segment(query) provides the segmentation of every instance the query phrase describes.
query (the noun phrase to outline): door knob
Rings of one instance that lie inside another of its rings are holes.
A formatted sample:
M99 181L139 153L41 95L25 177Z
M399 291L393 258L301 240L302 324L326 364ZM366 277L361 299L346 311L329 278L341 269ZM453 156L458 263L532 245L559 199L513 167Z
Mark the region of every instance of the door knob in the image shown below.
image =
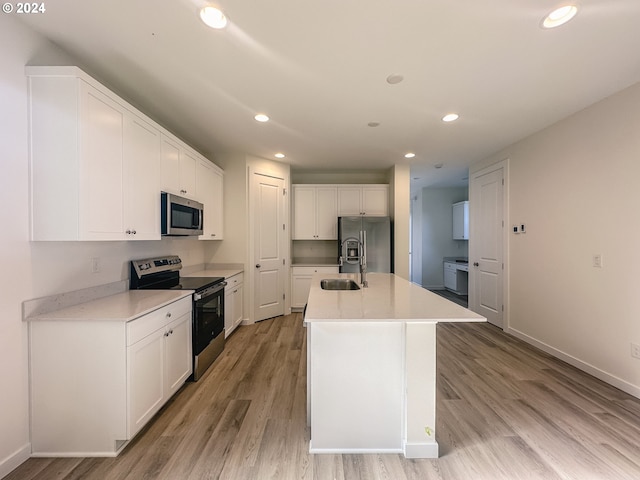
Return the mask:
M262 266L260 264L256 264L255 266L256 268L260 268Z
M474 262L473 265L473 266L478 267L479 265L479 263L478 262Z

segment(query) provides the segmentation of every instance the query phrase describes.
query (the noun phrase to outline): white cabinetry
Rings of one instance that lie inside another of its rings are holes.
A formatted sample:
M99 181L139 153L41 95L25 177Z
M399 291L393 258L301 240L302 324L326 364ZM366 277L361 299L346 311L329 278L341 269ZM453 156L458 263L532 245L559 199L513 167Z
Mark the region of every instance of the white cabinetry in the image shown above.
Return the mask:
M379 216L387 216L388 212L389 192L388 185L382 184L374 185L338 185L338 216L356 216L360 215Z
M223 171L211 162L205 159L199 159L197 166L196 189L198 201L204 204L204 229L203 234L199 238L203 240L223 240Z
M446 289L460 295L468 295L468 266L465 264L460 264L453 262L444 262L444 285Z
M225 337L228 337L238 325L242 322L243 316L243 273L239 273L226 279L227 285L225 288Z
M115 456L181 386L192 373L191 316L191 297L185 297L128 322L121 320L94 318L62 320L29 320L31 416L31 443L33 456Z
M162 160L161 164L162 176L162 190L171 193L190 198L195 198L196 194L196 172L198 160L194 154L187 149L184 145L163 134L162 143Z
M159 133L139 112L126 108L127 104L74 67L27 67L30 96L30 115L31 239L36 240L85 240L160 239L160 232L158 215L160 146ZM144 197L152 190L154 195L152 201Z
M464 201L453 204L452 208L453 210L453 240L469 240L469 208L468 201Z
M127 362L128 438L132 438L180 387L192 372L191 339L191 318L190 299L186 298L177 307L161 309L127 324Z
M160 190L198 199L198 186L204 194L214 196L215 200L205 220L205 229L209 223L208 238L222 238L222 171L212 164L215 174L206 176L211 185L196 185L198 164L207 160L77 67L26 67L29 88L31 227L31 239L36 241L111 240L160 240Z
M291 308L302 309L306 304L308 299L312 278L315 273L321 273L332 274L339 273L339 267L327 266L313 266L295 267L295 266L291 268L292 274L291 289L292 287L291 302Z
M294 213L293 240L337 240L337 188L333 185L293 185L293 205Z
M124 144L123 149L124 161L124 225L126 238L138 240L155 240L160 238L160 206L159 175L158 171L160 150L160 132L146 121L127 113L124 126Z

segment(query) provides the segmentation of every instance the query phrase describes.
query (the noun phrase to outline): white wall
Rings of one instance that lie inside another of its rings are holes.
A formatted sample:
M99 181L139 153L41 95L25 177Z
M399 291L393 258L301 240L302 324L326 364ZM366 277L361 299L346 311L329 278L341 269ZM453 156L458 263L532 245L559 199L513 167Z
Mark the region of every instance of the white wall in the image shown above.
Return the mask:
M21 307L24 300L128 279L127 260L160 254L179 254L187 266L203 263L212 242L201 242L192 238L167 239L154 242L29 242L28 175L27 83L24 71L25 64L38 65L73 64L75 62L47 41L24 27L14 16L0 15L0 106L0 144L2 148L0 183L0 192L3 207L0 211L0 260L4 273L0 282L0 380L0 478L28 457L30 450L28 432L28 394L26 326L21 317ZM92 274L90 268L92 257L99 257L102 268L100 273Z
M425 288L440 289L444 288L443 263L443 257L468 257L468 240L453 240L452 235L453 216L452 207L453 203L468 200L468 189L464 187L454 188L422 188L422 220L422 284Z
M640 360L630 357L630 341L640 345L640 310L638 273L640 269L638 242L640 235L640 84L637 84L507 148L473 168L472 172L503 159L510 158L508 225L526 223L527 234L509 235L508 330L631 393L640 397ZM591 261L594 254L602 255L604 268L594 268Z

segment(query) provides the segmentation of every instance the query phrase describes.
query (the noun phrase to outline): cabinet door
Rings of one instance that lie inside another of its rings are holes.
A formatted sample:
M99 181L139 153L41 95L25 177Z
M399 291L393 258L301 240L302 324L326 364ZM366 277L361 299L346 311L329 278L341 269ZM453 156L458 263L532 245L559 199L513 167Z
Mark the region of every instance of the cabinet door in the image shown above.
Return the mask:
M234 288L227 287L225 290L224 318L225 338L229 336L233 329L233 323L235 315L234 310L235 303L234 302Z
M294 213L293 240L311 240L316 239L316 189L312 186L294 186L293 191L293 205Z
M316 190L316 239L329 240L337 240L337 188L333 187L317 187Z
M166 387L165 398L168 399L180 388L191 374L193 366L192 347L192 328L191 313L183 315L168 325L165 331L165 357Z
M359 187L344 187L338 186L338 216L357 216L363 214L361 200L362 189Z
M445 263L444 266L444 284L445 288L455 291L457 288L457 271L455 267Z
M81 125L80 157L82 166L80 183L81 187L80 204L80 239L91 240L117 240L123 238L123 202L124 196L123 173L123 143L124 109L114 101L89 85L82 83L81 90Z
M209 221L212 223L210 231L210 238L218 240L222 240L224 237L224 207L224 176L222 172L214 168L213 170L212 185L212 212L209 217Z
M362 211L364 215L381 216L388 216L388 187L384 184L379 186L362 186Z
M308 299L309 293L312 277L312 275L306 275L292 274L292 291L291 308L303 308L306 304Z
M127 385L128 439L132 438L151 418L163 405L165 388L164 355L165 329L161 328L153 333L127 348Z
M196 175L198 160L192 153L182 148L180 158L180 194L188 197L195 198L197 189L196 186Z
M197 166L196 187L197 199L204 204L204 227L203 234L199 238L203 240L223 240L222 226L223 203L223 180L222 175L211 162L205 159L200 159Z
M453 239L460 240L468 240L469 236L468 217L468 201L453 204Z
M232 300L233 306L233 316L232 321L233 323L232 328L235 329L241 322L243 318L243 285L241 284L234 288Z
M124 157L126 190L125 191L125 220L124 225L126 238L132 240L157 240L161 239L160 228L160 172L161 150L160 132L155 128L142 120L132 115L128 115L125 119L124 140Z
M164 135L162 136L161 155L161 190L176 194L180 194L180 147L173 141Z

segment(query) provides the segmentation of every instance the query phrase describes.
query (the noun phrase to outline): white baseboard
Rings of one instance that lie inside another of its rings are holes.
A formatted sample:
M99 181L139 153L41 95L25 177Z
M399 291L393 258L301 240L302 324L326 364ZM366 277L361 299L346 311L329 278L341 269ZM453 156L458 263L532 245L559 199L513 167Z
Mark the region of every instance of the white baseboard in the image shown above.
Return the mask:
M0 461L0 479L6 476L20 465L30 458L31 450L31 446L29 442L7 457Z
M554 356L579 369L637 398L640 398L640 387L632 384L581 360L553 347L542 342L524 333L512 328L506 328L506 332L532 345L549 354Z
M405 443L404 450L404 454L405 458L432 458L430 459L438 458L439 454L439 448L438 443L434 441L430 443Z

